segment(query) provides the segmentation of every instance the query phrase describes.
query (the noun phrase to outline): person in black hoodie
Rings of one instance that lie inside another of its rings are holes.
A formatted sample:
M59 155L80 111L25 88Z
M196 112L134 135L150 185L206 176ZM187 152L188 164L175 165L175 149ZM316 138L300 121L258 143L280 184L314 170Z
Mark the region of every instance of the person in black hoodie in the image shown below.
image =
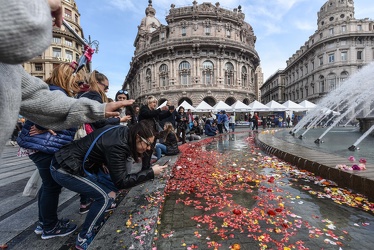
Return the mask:
M148 125L152 130L156 138L159 138L159 132L156 125L159 125L159 121L168 117L172 115L173 110L169 110L168 105L157 109L158 101L154 96L148 96L147 101L146 99L146 104L141 106L139 113L139 122L145 120ZM152 144L152 147L143 155L142 162L142 169L149 169L151 165L151 160L153 152L156 143L156 139ZM162 126L161 129L162 131Z
M137 119L135 116L135 112L133 106L125 106L119 110L120 114L120 118L126 117L126 121L124 122L120 122L121 125L125 125L129 126L133 125L137 123ZM116 102L126 100L130 100L129 94L127 90L124 90L122 89L116 92L115 99Z

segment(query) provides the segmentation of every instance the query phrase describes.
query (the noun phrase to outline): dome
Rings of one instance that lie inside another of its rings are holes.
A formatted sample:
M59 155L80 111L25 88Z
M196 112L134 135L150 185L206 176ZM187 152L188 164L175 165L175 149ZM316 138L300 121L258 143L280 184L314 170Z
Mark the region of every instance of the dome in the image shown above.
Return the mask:
M150 0L148 6L145 11L146 17L143 18L141 22L140 29L150 32L152 32L157 29L156 28L161 26L161 24L159 20L155 17L156 11L152 6L152 1Z

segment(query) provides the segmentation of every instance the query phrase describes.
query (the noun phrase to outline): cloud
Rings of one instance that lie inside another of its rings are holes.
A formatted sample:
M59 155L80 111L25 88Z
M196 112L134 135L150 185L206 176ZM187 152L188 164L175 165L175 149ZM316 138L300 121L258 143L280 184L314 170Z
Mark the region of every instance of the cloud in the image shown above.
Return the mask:
M300 30L309 31L313 31L317 28L315 23L311 24L313 23L306 21L295 21L294 24L295 27Z
M139 9L143 9L143 14L145 9L147 5L143 6L140 6L136 4L137 2L133 0L109 0L108 2L110 6L111 6L118 10L125 12L127 12L128 11L137 13L141 10Z

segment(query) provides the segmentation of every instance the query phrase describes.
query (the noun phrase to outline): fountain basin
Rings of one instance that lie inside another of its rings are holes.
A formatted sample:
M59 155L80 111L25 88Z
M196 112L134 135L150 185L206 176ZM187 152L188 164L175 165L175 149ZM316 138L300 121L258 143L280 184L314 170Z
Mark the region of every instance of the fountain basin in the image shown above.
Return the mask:
M372 117L360 117L356 118L359 122L360 132L364 132L363 133L370 129L374 124L374 116L370 116ZM374 135L374 132L373 132L371 133L370 134L370 135Z

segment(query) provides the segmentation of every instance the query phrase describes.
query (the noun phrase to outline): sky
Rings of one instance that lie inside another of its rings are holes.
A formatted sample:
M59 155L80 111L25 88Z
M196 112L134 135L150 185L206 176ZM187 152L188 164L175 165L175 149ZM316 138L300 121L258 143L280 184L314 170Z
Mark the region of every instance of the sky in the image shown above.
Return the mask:
M242 5L242 11L245 15L245 21L251 25L257 38L255 48L260 58L260 62L264 76L264 81L278 70L286 68L286 62L309 38L317 29L317 12L327 0L217 0L211 1L207 0L201 1L197 0L198 4L205 2L210 2L214 4L218 1L221 7L230 10ZM104 73L109 78L110 86L107 96L113 98L117 91L121 88L130 67L130 63L135 51L134 42L140 22L145 15L145 10L148 5L148 0L75 0L81 15L81 25L83 29L85 38L99 41L99 51L93 55L92 68ZM152 5L156 12L156 17L162 24L167 25L165 18L170 9L170 5L174 3L176 7L192 6L193 0L153 0ZM374 19L374 6L371 0L355 0L355 19L367 18Z

